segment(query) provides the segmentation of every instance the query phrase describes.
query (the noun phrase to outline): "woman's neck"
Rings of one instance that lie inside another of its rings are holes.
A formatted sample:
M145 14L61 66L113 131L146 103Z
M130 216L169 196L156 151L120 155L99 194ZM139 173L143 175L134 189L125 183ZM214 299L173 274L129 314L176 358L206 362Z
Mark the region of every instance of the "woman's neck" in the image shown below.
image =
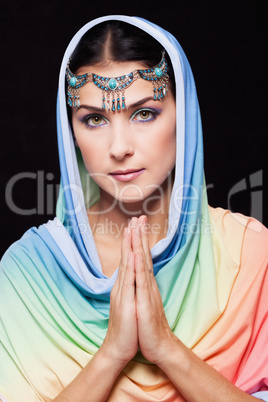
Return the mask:
M163 191L161 196L157 192L151 195L149 199L134 203L124 203L116 200L107 193L103 194L100 189L100 198L98 202L88 210L88 216L95 241L100 240L105 237L107 242L108 239L121 243L124 228L127 227L132 217L138 217L142 215L146 215L148 224L147 224L150 247L152 247L160 240L166 236L168 225L169 207L171 192Z

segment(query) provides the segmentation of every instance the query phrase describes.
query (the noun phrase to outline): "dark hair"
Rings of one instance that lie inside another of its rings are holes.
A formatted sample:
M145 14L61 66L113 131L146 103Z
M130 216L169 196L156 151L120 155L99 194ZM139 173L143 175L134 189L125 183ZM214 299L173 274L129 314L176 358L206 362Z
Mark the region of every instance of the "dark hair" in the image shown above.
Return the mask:
M101 64L110 61L120 62L133 61L139 61L143 63L145 67L152 67L160 62L163 49L162 45L151 36L144 31L130 24L120 21L113 20L102 22L86 32L79 42L72 55L70 66L71 71L75 73L81 66ZM175 87L174 74L168 54L165 55L168 65L168 74L170 78L169 87L175 96Z

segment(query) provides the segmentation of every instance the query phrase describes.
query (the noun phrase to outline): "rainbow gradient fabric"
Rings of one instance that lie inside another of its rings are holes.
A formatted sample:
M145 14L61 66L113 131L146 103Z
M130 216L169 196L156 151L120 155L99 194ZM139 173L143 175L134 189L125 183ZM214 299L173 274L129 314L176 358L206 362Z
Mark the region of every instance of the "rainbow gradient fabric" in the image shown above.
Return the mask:
M74 36L65 53L60 73L57 107L58 141L61 172L61 187L55 219L37 228L32 228L7 250L1 261L0 282L0 393L10 402L50 401L57 396L90 360L101 344L106 334L109 318L109 296L117 275L117 270L110 279L103 274L87 216L86 209L98 200L98 188L86 172L80 155L76 153L67 116L65 96L65 70L69 58L82 35L93 26L105 20L116 19L135 25L152 35L164 46L172 61L176 82L177 141L176 148L177 153L175 179L172 192L167 237L155 245L152 250L155 274L169 324L175 334L202 359L244 391L268 401L268 288L267 267L268 231L256 220L218 208L209 208L205 186L203 162L202 127L194 80L188 61L176 39L168 32L142 19L123 16L109 16L97 19L87 24ZM107 400L119 402L170 401L184 401L181 395L161 370L148 362L139 353L125 368L119 376Z

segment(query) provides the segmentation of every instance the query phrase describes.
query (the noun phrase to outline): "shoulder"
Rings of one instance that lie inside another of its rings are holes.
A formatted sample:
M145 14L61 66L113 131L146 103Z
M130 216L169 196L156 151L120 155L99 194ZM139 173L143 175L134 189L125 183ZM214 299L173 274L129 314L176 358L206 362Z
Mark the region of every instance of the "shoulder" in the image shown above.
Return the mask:
M28 230L24 234L19 240L15 242L8 248L4 254L1 259L1 271L7 272L10 271L17 272L20 270L30 270L32 266L36 266L37 262L49 260L49 248L47 242L47 240L50 236L45 226L46 225L42 225L38 227L33 227Z
M237 261L245 259L250 260L256 265L260 265L267 264L268 256L268 229L260 222L254 218L238 213L234 213L227 209L209 207L210 218L213 223L218 234L228 250L234 256Z

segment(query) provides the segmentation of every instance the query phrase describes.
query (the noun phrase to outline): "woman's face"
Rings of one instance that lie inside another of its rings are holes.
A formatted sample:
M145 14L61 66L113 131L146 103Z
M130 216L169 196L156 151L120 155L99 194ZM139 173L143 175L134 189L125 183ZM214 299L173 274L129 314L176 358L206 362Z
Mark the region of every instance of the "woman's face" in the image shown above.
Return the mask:
M156 189L166 191L165 183L175 164L176 145L175 128L176 123L175 102L170 90L163 101L153 101L153 87L151 83L142 79L137 80L125 90L126 109L114 112L102 108L102 91L90 82L80 89L80 108L72 108L72 123L75 137L82 154L86 169L100 188L101 197L109 196L124 203L135 203L144 200L153 195ZM113 77L124 75L138 68L145 68L141 64L134 62L126 62L122 63L115 63L104 67L96 66L87 66L79 69L77 75L92 71L100 76Z

